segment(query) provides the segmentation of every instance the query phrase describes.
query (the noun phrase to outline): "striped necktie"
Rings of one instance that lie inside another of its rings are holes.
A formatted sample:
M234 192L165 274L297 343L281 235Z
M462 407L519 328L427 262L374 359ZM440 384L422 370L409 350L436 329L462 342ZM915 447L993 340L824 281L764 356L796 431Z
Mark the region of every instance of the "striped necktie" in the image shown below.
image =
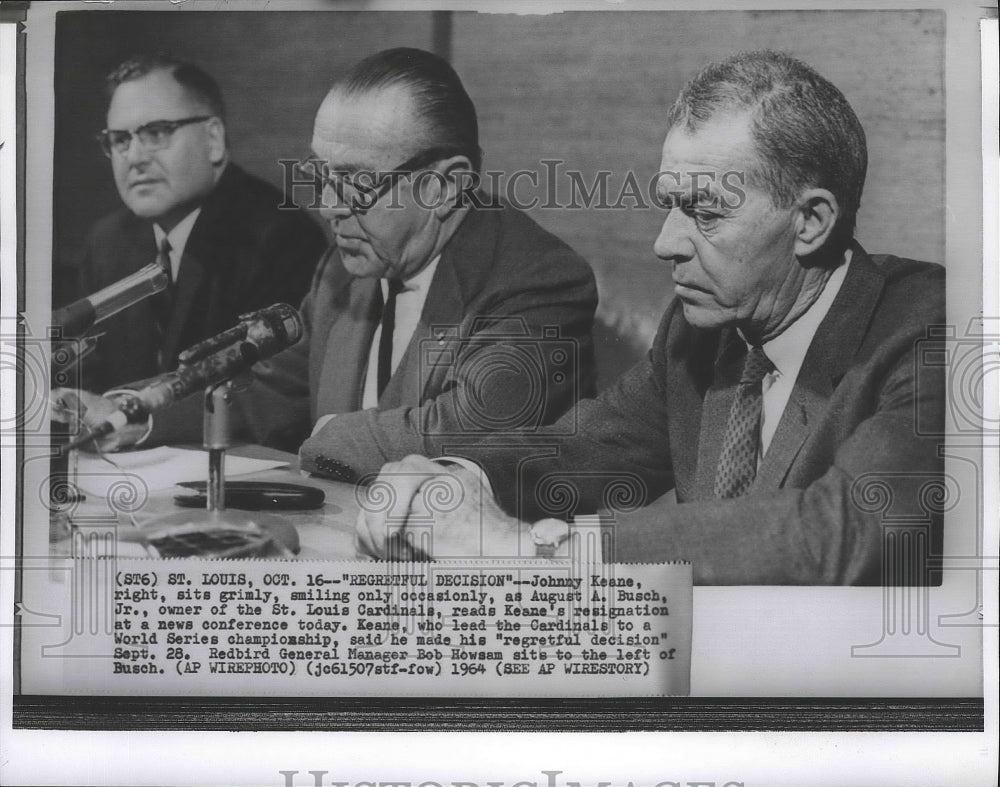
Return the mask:
M716 498L723 499L739 497L745 494L752 485L756 475L762 408L762 379L775 368L760 347L752 347L748 353L739 385L730 412L715 479L714 492Z

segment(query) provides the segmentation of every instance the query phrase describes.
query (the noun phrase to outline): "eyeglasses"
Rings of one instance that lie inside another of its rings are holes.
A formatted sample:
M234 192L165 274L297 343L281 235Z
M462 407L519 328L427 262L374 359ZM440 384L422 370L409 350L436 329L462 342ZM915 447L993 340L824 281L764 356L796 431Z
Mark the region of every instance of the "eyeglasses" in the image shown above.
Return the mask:
M97 134L96 138L106 156L110 158L113 151L124 156L130 148L133 137L137 137L140 145L148 152L154 152L168 147L175 131L184 126L209 120L215 116L197 116L175 120L156 120L131 130L105 129Z
M329 187L335 192L340 204L332 207L343 207L355 215L365 215L389 191L394 183L401 178L413 174L434 162L459 153L455 148L431 148L415 155L391 170L382 172L367 170L351 173L330 168L328 162L312 156L307 157L294 164L294 171L298 177L313 180L324 188Z

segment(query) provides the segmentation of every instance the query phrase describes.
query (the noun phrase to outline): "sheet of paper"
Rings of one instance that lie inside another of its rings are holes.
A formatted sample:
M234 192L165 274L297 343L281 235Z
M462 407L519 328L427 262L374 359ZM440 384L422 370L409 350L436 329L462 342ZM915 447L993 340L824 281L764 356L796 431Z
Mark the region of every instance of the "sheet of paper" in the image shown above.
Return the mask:
M201 450L171 448L165 447L103 455L79 452L76 464L76 484L85 494L105 498L115 485L123 482L144 483L149 492L168 488L180 482L202 480L207 477L208 453ZM256 459L227 455L225 459L225 476L229 478L286 466L285 461Z

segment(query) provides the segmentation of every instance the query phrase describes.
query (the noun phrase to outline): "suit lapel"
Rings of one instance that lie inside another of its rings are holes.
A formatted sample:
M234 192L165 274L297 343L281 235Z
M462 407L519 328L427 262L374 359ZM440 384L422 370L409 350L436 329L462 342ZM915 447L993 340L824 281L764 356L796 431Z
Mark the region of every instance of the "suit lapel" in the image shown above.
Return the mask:
M165 363L172 369L176 354L185 348L181 342L193 340L212 328L213 322L209 314L197 314L196 310L206 308L206 303L218 303L218 293L212 291L207 298L197 298L207 287L236 286L239 274L236 268L239 262L237 250L245 239L234 236L237 226L238 200L243 172L231 162L226 167L215 187L201 205L201 210L192 228L183 251L177 280L174 285L173 304L163 343Z
M813 386L803 380L803 367L766 453L758 469L753 488L768 490L780 488L801 448L812 429L826 410L832 390L828 377L815 380Z
M174 360L178 352L185 348L179 346L183 334L205 274L201 257L197 252L197 244L195 233L202 218L200 214L183 252L177 281L174 286L170 315L163 341L163 367L160 372L169 370L175 367Z
M829 311L817 330L808 350L781 419L757 473L753 489L772 490L782 486L804 443L826 412L835 387L849 367L866 333L869 321L883 289L884 277L856 242L852 248L852 260L843 284Z
M351 412L361 409L363 390L371 342L377 325L376 293L380 285L377 279L351 277L349 281L346 308L335 310L335 316L328 329L325 343L317 345L325 348L325 358L319 370L320 377L316 391L317 412L322 414Z
M482 286L482 280L491 270L496 240L496 217L489 212L471 209L445 247L429 287L419 321L397 369L379 402L380 409L418 405L423 399L433 379L440 381L455 365L462 338L469 338L465 321L470 293L478 292Z
M447 342L457 340L464 313L464 307L451 255L447 258L443 255L429 287L418 324L396 371L380 402L382 408L417 405L422 400L433 375L445 373L453 366L459 348L454 344L452 353L447 351Z

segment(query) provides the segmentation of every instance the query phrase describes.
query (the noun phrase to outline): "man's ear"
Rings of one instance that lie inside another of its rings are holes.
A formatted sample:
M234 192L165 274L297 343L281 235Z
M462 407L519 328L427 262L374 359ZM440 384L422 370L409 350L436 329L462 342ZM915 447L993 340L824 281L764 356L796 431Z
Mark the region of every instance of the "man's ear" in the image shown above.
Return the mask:
M455 211L468 204L467 193L475 189L478 184L478 175L473 169L470 159L463 155L456 155L438 162L435 169L439 176L425 178L424 204L432 208L439 220L443 221Z
M840 216L840 209L837 199L828 189L812 188L802 192L797 203L795 238L795 255L800 258L810 256L823 248L833 231Z
M217 117L213 117L205 122L206 133L208 134L209 146L209 156L210 160L213 165L218 165L224 162L226 157L226 131L223 121Z

